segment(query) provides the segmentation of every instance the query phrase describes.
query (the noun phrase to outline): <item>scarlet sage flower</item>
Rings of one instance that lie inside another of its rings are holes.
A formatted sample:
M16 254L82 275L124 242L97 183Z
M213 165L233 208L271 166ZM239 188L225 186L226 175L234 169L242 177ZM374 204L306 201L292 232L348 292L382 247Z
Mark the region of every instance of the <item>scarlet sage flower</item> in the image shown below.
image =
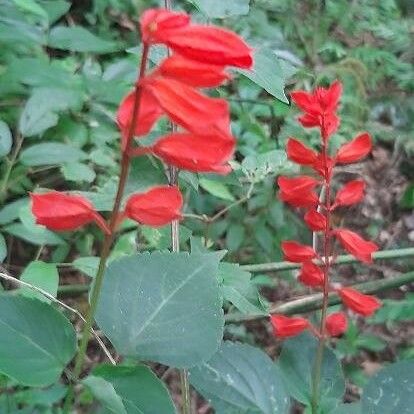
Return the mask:
M183 202L182 196L177 186L157 186L144 193L132 194L127 201L124 211L120 217L127 217L139 223L155 227L166 225L173 221L181 218L181 210Z
M309 148L299 141L293 138L289 138L286 146L286 150L288 158L293 161L301 165L312 165L316 162L318 155L316 152Z
M309 323L306 319L298 317L288 317L281 315L276 314L271 316L271 323L273 328L273 332L275 336L281 338L285 338L295 336L299 334L305 330L309 327Z
M280 176L277 181L278 184L281 190L279 196L282 201L289 203L296 207L311 207L318 204L318 196L313 190L319 183L319 181L309 176L302 176L291 178Z
M335 165L335 160L327 155L325 160L325 158L322 154L318 154L317 160L315 162L312 167L316 171L324 178L328 181L332 178L332 175L333 169Z
M301 263L309 261L316 257L316 253L312 247L304 245L294 241L282 241L281 246L285 260L290 262Z
M304 220L308 226L312 231L322 231L326 230L326 223L327 225L326 217L322 214L318 212L315 210L310 210L304 215Z
M230 78L230 75L226 73L223 66L203 63L188 59L178 55L174 55L161 62L161 63L156 72L166 78L172 78L185 84L194 87L199 87L203 88L210 87L217 87Z
M371 152L372 146L372 139L368 133L364 133L359 135L350 142L342 146L338 151L336 157L336 162L341 164L350 163L358 161L363 158Z
M31 208L37 224L43 225L49 229L57 231L64 231L73 230L90 223L95 222L105 233L109 234L110 232L107 225L104 220L97 212L89 201L83 197L76 195L71 195L55 191L42 194L30 194L32 204Z
M346 287L337 290L341 299L346 306L355 312L364 316L370 316L381 306L381 302L374 296L364 294L352 288Z
M324 280L324 275L322 269L311 261L303 263L298 279L303 284L310 287L314 287L323 286Z
M161 138L156 142L152 149L153 153L167 163L181 169L196 172L213 172L221 174L226 174L230 172L231 168L227 163L232 156L235 148L235 141L233 137L229 136L223 137L219 135L205 136L201 136L188 133L174 133Z
M361 201L364 195L365 183L361 180L354 180L347 183L337 192L333 207L342 206L346 206L351 205L357 203Z
M326 330L330 336L335 337L340 336L346 332L348 325L348 323L346 315L342 312L336 312L327 316L326 320L325 325Z
M365 240L360 236L356 233L344 228L337 228L334 232L344 249L361 261L367 263L372 263L372 254L378 250L378 246L374 242Z

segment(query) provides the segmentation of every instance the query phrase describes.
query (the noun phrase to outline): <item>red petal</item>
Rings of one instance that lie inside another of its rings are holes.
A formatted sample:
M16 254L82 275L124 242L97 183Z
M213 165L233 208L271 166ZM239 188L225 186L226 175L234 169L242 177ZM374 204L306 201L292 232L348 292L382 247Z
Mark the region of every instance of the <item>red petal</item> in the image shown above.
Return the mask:
M360 236L358 234L347 229L340 228L335 230L335 234L338 239L341 243L344 249L361 261L367 263L372 263L372 253L378 250L378 246L371 241L366 241Z
M325 324L326 331L327 331L329 335L333 337L340 336L346 332L348 325L348 323L346 315L342 312L336 312L327 316Z
M337 193L335 199L334 206L345 206L354 204L360 202L364 196L365 182L361 180L353 180L344 185Z
M173 186L157 186L144 193L134 194L127 200L125 208L124 215L139 223L155 227L162 226L170 223L181 218L181 210L183 202L182 196L178 188Z
M298 120L301 124L302 126L306 128L319 127L321 126L321 118L318 114L317 116L307 113L305 113L305 114L299 117Z
M350 142L342 146L338 151L336 157L336 161L343 164L346 163L350 163L358 161L363 158L371 152L372 146L372 139L368 133L364 133L359 135Z
M310 261L316 257L316 253L311 246L303 245L294 241L284 241L280 244L284 255L284 259L291 262L300 263Z
M366 295L352 288L342 288L337 291L342 300L345 305L355 312L364 316L370 316L381 306L381 302L374 296Z
M288 143L287 141L286 151L289 159L301 165L312 165L316 162L318 154L314 151L297 140L293 138L289 138Z
M303 263L298 279L298 280L305 285L310 287L314 287L323 286L324 282L324 274L321 268L310 261Z
M339 126L340 122L340 120L338 116L334 113L329 113L323 116L323 121L321 125L322 134L325 139L328 139L332 134L336 132Z
M297 192L306 191L314 189L320 182L316 179L312 177L308 176L300 176L289 178L291 177L281 176L277 178L277 183L282 191L286 193L290 193Z
M319 153L318 157L313 166L314 170L316 171L323 177L327 180L331 179L332 172L335 165L335 163L333 159L329 157L327 157L327 161L326 166L328 168L325 168L325 163L324 158L321 153L320 155Z
M322 214L318 212L315 210L310 210L305 214L304 219L309 228L313 231L325 231L326 229L326 217Z
M296 91L292 91L290 95L293 102L304 112L318 115L321 111L321 108L319 104L313 94L301 90Z
M295 336L299 334L305 330L309 327L309 323L306 319L298 317L288 317L281 315L276 314L271 316L271 323L273 328L273 332L275 336L281 338L285 338Z
M336 110L342 93L342 86L341 82L337 81L335 81L326 91L323 101L323 106L326 112L332 112Z

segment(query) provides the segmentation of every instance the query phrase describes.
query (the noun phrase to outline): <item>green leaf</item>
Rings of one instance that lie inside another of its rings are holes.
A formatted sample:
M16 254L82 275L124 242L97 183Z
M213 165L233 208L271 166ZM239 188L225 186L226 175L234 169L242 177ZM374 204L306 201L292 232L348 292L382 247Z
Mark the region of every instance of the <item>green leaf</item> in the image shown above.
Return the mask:
M224 321L220 293L217 277L219 257L215 254L196 254L160 252L150 254L145 253L123 258L114 261L108 266L101 293L96 316L97 323L119 353L124 356L153 361L176 367L189 367L206 360L216 351L222 338Z
M117 50L120 48L114 42L102 39L80 26L73 26L69 27L61 26L55 26L50 32L48 43L50 47L57 49L69 50L75 52L109 53Z
M110 413L119 414L176 414L176 410L166 387L154 374L149 368L143 365L133 366L120 366L102 365L93 370L93 386L91 387L90 376L83 382L89 386L93 394ZM106 389L109 393L104 395Z
M304 333L298 337L285 341L279 358L277 364L283 375L282 377L291 396L304 404L310 404L312 397L312 382L314 367L314 363L318 345L318 341L308 333ZM333 351L329 348L325 348L323 361L321 370L320 393L320 401L323 406L334 408L342 398L345 390L345 384L341 366L339 361Z
M369 381L368 385L364 388L362 398L362 408L360 412L370 414L412 414L414 405L414 361L402 361L390 365L383 369L373 377Z
M229 250L232 251L237 251L243 242L244 240L245 232L245 228L242 224L236 223L232 223L229 227L226 234L226 244Z
M187 0L193 4L204 14L209 18L225 18L233 16L247 15L249 12L249 0L224 0L226 1L218 0Z
M47 22L48 20L48 16L45 10L34 1L36 0L13 0L14 4L19 8L24 11L40 17Z
M213 406L217 414L284 414L289 412L289 398L279 374L276 368L269 357L260 350L249 345L234 343L228 341L223 343L221 347L209 361L190 369L190 382Z
M244 174L249 175L253 175L259 177L263 177L269 174L279 173L289 165L285 151L281 150L274 150L264 153L254 154L246 156L242 162L241 166Z
M59 276L56 265L39 261L32 261L25 269L20 277L20 280L40 288L55 297L56 297L59 283ZM19 289L20 293L27 297L37 298L50 304L50 300L40 293L35 291L32 289L23 286Z
M76 162L86 158L86 154L84 152L77 148L68 144L50 142L33 145L22 151L20 156L20 160L24 165L29 166L57 165L63 163Z
M9 128L7 124L4 122L0 120L0 157L3 157L9 154L10 151L12 146L12 136Z
M50 407L54 404L58 403L65 395L67 391L67 387L59 383L58 383L46 388L29 388L22 391L18 391L14 393L14 398L18 404L20 404L44 407Z
M222 182L205 178L200 178L199 183L201 187L209 193L217 197L225 200L234 201L234 197L227 187Z
M341 404L334 410L328 414L362 414L362 410L361 405L359 402L355 403Z
M41 246L42 245L62 245L66 242L60 237L54 233L40 226L29 228L24 225L20 223L13 223L4 227L4 231L14 236L33 244Z
M58 311L50 305L40 301L20 296L0 295L0 357L0 372L16 380L21 384L29 386L47 386L57 381L66 365L73 358L76 347L76 335L71 323Z
M92 168L87 165L77 162L70 162L72 163L67 163L62 166L62 172L66 180L70 181L79 182L85 182L89 183L93 182L96 176L95 172Z
M94 278L96 275L98 269L100 258L98 257L91 256L89 257L81 257L74 260L72 264L75 268L92 278Z
M375 314L371 319L370 317L370 322L375 323L388 323L404 321L412 321L414 318L414 294L407 294L404 299L394 300L389 299L383 301L382 306Z
M7 245L4 237L0 232L0 263L2 263L5 259L7 256Z
M19 217L20 208L24 206L27 206L29 202L29 198L28 197L24 197L9 203L3 207L0 211L0 225L10 224L9 223L15 220Z

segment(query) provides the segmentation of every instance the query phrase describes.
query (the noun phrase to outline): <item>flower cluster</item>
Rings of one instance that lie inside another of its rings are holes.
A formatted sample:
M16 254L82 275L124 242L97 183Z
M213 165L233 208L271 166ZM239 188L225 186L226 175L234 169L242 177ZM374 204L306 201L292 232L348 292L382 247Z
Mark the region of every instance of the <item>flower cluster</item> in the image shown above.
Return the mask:
M235 149L235 140L230 131L229 105L224 99L212 98L201 93L197 88L217 87L230 78L225 69L230 66L250 68L253 62L251 50L243 40L233 32L213 26L191 24L188 14L159 9L150 9L143 13L140 21L143 49L140 74L133 90L123 99L117 112L117 123L121 133L121 147L123 158L128 165L130 157L151 153L168 165L194 172L211 172L225 174L231 171L228 163ZM123 219L128 218L149 226L161 226L181 218L182 197L177 186L156 186L145 193L132 194L108 225L88 200L81 196L57 192L31 194L32 210L37 222L53 230L72 230L92 222L96 223L105 234L112 234ZM158 119L164 115L182 129L159 138L151 147L135 146L135 139L147 135ZM150 47L156 44L166 45L174 53L164 60L148 74L144 73Z
M323 253L319 254L314 248L294 241L284 241L281 245L285 260L301 264L298 280L307 287L323 289L325 300L330 290L336 291L346 307L363 316L372 315L380 306L379 300L373 296L366 295L350 287L334 288L329 281L330 266L335 262L334 249L334 237L345 250L364 263L372 263L372 254L379 249L375 243L365 240L355 232L345 228L331 228L331 213L339 207L352 205L361 201L364 195L365 184L363 180L354 180L347 183L335 193L335 198L332 194L332 181L335 165L358 162L371 151L372 143L369 134L363 133L341 147L333 157L328 154L329 139L339 126L340 120L336 112L343 87L339 82L335 82L328 88L319 87L312 93L297 91L291 94L292 99L304 114L297 119L305 128L318 127L321 135L321 151L317 152L306 146L295 138L289 138L286 150L289 159L297 164L313 169L315 174L311 176L303 175L296 177L279 177L277 182L280 189L279 196L283 201L293 206L305 209L304 220L312 232L321 232L323 236ZM347 318L343 312L335 312L323 318L323 323L319 330L312 326L308 320L300 317L288 317L281 315L271 315L271 321L275 335L282 338L296 335L307 329L322 337L326 335L337 336L343 334L347 327ZM319 196L317 190L320 186L324 187Z

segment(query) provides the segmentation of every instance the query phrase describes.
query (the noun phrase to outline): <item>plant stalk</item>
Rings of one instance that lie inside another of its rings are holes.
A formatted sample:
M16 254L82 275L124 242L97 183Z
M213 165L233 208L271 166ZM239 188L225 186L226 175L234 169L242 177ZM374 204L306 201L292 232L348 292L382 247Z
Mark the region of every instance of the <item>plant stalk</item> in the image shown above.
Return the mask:
M123 196L128 177L130 162L129 151L133 139L134 131L134 127L138 118L141 99L141 89L136 85L136 90L132 118L127 137L127 147L122 154L120 176L116 195L113 208L111 213L109 227L110 233L105 235L101 251L100 260L97 272L92 289L90 301L90 306L86 318L86 323L83 328L80 346L77 355L73 372L73 376L76 381L79 378L85 358L91 330L104 278L107 261L114 238L116 233L117 221L121 206ZM71 409L74 397L74 389L72 382L64 403L63 414L69 414L69 410ZM139 73L138 81L144 76L148 58L148 45L144 44Z

